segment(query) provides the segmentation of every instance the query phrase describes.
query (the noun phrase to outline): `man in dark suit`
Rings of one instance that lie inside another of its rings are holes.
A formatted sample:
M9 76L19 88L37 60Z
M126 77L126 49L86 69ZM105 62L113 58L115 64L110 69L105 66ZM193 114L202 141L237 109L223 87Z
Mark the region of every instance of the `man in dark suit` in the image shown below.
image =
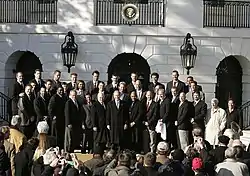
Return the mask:
M87 82L86 87L86 91L92 95L98 92L98 85L100 81L99 82L99 78L100 74L99 71L96 70L92 72L92 81Z
M109 132L107 128L107 123L106 110L106 106L104 102L104 100L105 98L103 93L98 93L97 97L97 101L93 103L92 107L91 108L91 112L90 112L93 129L93 132L94 150L97 148L101 149L101 152L103 152L105 148L105 146L108 141Z
M198 92L194 92L193 96L194 100L193 105L194 103L195 110L195 114L194 118L191 119L192 124L193 122L193 127L200 127L203 131L204 133L205 129L205 118L207 114L207 105L204 101L200 99L200 91L196 91Z
M133 91L135 91L135 87L136 81L138 78L138 77L137 73L131 73L131 83L128 84L126 89L128 94L129 94Z
M44 120L45 116L48 116L48 102L45 98L45 89L46 88L42 87L39 92L39 95L35 98L34 103L34 109L37 116L37 124L40 121Z
M32 137L34 132L36 128L36 120L34 106L33 107L34 96L32 96L31 91L31 85L30 87L29 85L25 87L25 92L23 96L21 97L20 98L18 104L19 113L18 113L21 118L21 120L20 129L25 136L29 139Z
M64 95L63 88L58 86L57 93L52 96L49 102L48 109L48 113L49 117L52 121L52 127L51 132L52 130L52 135L56 136L57 142L57 147L58 145L60 149L62 149L64 148L64 135L63 135L65 132L65 116L64 112L66 100L67 100L65 96ZM54 122L56 123L53 123Z
M126 83L124 82L120 82L119 85L118 90L120 94L120 99L126 102L130 101L129 100L129 95L125 92L126 90ZM114 99L112 96L112 101Z
M159 116L162 121L166 126L167 133L168 135L168 128L171 124L169 123L171 123L169 114L170 110L170 103L171 103L170 99L166 97L166 94L164 89L159 89L158 94L160 99L159 102ZM169 141L168 139L165 141Z
M45 86L45 98L48 102L49 101L53 94L52 91L52 80L48 79L47 81L46 79Z
M70 76L71 82L67 84L67 87L66 89L68 96L71 90L76 90L77 88L77 76L79 76L75 73L71 73Z
M186 88L185 92L187 93L187 92L191 91L191 82L195 81L193 80L195 79L191 76L188 76L186 82ZM198 91L202 91L202 86L198 85L197 84L197 89Z
M111 80L113 81L105 87L106 91L110 94L112 95L115 90L118 90L118 76L114 74L112 74Z
M77 101L76 96L76 92L75 90L71 90L69 95L69 99L67 101L65 105L65 119L66 133L69 134L67 140L66 138L65 142L69 144L64 144L67 151L72 152L80 147L80 145L82 138L83 129L85 129L85 125L84 124L85 118L83 117L82 108L78 102ZM70 139L70 144L68 143L69 137Z
M180 148L184 151L185 149L189 144L189 134L191 130L192 126L191 123L191 119L193 116L194 111L194 107L192 103L190 103L186 100L186 96L184 92L182 92L179 97L180 101L178 112L177 120L175 123L176 127L177 125L179 141Z
M128 137L131 138L131 143L129 147L128 145L128 148L137 152L140 153L142 148L141 149L141 145L142 139L141 141L142 131L142 117L143 113L141 103L138 99L137 100L136 94L133 90L130 95L131 101L129 101L129 124L130 122L129 128Z
M155 72L151 74L151 79L153 81L149 83L148 88L149 91L154 92L156 86L158 85L161 87L159 88L165 89L165 86L159 82L158 83L159 78L159 74Z
M113 92L114 100L109 102L107 106L107 127L110 131L110 137L112 148L118 149L124 148L124 144L130 141L128 141L128 139L124 138L124 131L128 129L129 121L129 114L127 105L124 101L120 100L120 94L118 90L117 90Z
M146 92L144 91L140 80L136 80L135 85L135 92L138 100L141 101L145 100L145 98Z
M45 83L41 78L41 70L40 69L36 69L34 75L34 79L30 80L35 83L36 83L35 92L38 93L40 91L41 87L45 87Z
M53 76L53 78L51 88L51 92L53 95L56 94L59 87L62 87L60 80L61 76L61 71L57 70L55 70Z
M155 152L156 148L157 136L156 135L155 128L157 124L158 120L158 104L152 100L153 96L152 92L151 91L147 91L146 94L146 100L147 101L143 102L143 122L145 129L143 132L143 141L144 153L146 153L150 151L153 152Z
M178 79L179 75L178 71L176 70L175 69L172 73L172 76L173 80L167 83L166 92L168 94L172 93L171 92L171 88L174 87L176 87L178 96L181 92L185 92L185 83L181 81Z
M85 101L83 105L83 109L86 117L85 122L85 131L83 135L83 147L86 153L86 150L88 150L88 153L92 153L93 149L93 126L91 118L91 113L92 101L91 96L89 93L85 94ZM86 148L87 146L88 144L88 148Z
M17 72L19 73L16 73L16 81L13 86L12 99L12 115L17 115L18 113L18 108L17 106L20 94L23 93L24 93L24 87L23 78L23 74L21 72Z

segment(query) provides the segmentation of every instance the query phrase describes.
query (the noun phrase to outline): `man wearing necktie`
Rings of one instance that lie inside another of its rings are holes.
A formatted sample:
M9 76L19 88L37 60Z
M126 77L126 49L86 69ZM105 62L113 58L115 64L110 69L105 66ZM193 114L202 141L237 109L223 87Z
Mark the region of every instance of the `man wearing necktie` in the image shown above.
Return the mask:
M76 149L79 149L82 138L83 130L85 130L85 115L82 110L77 101L76 96L76 92L75 90L71 90L70 92L69 99L66 103L65 106L65 126L66 124L65 147L66 151L72 152Z
M16 74L16 81L13 86L12 98L12 102L10 103L12 103L11 108L12 106L12 115L17 115L18 113L18 108L17 106L19 98L19 95L24 93L23 75L23 73L19 72L17 73Z
M98 85L100 81L99 82L99 78L100 74L99 71L96 70L92 72L92 80L86 83L86 91L92 95L96 93L98 93Z
M181 92L185 92L185 83L179 80L178 77L179 79L179 74L177 70L173 70L172 75L172 81L171 81L167 83L166 92L168 95L171 94L171 89L172 87L176 87L178 96Z
M77 73L71 73L70 76L71 82L67 84L67 89L66 87L67 92L68 96L71 90L75 90L77 87L77 77L78 77Z
M29 82L35 82L36 83L35 92L37 95L40 90L42 86L43 88L45 86L45 82L41 79L42 75L41 70L40 69L36 69L34 73L34 79Z
M129 120L129 113L127 105L124 101L120 100L120 94L118 90L115 90L113 94L114 100L109 102L107 106L107 127L110 131L110 141L112 145L112 148L116 149L120 150L118 149L124 148L124 146L128 139L124 138L123 134L124 136L125 130L129 129L128 128Z

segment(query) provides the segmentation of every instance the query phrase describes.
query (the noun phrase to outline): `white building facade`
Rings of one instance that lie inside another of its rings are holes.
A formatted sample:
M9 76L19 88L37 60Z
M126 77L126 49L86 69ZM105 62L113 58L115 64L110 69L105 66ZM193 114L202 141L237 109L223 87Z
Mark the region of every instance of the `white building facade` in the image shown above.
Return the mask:
M194 38L198 51L195 67L190 71L190 75L194 77L198 84L202 86L205 93L207 104L215 95L217 80L216 69L221 61L228 56L234 56L238 61L242 69L242 103L247 102L250 98L250 37L248 28L219 28L203 27L203 1L199 0L166 0L165 5L165 23L164 27L160 26L108 25L103 26L99 25L95 25L96 13L94 0L59 0L58 7L57 24L48 25L44 24L32 25L34 24L0 24L0 76L1 91L7 95L11 96L11 88L15 75L16 65L24 52L29 51L34 53L39 59L42 65L44 79L51 78L54 70L58 69L62 71L62 80L69 80L69 73L67 73L67 68L63 66L60 51L60 47L67 32L73 31L79 50L75 67L71 68L71 72L77 72L80 78L86 81L91 80L91 74L95 69L100 71L100 79L106 82L108 78L108 69L110 62L119 54L124 53L135 53L142 56L147 62L150 67L150 73L157 72L160 74L160 82L166 83L171 80L171 74L173 70L178 70L180 74L180 80L185 81L187 76L186 70L182 68L180 56L180 48L187 33L191 33ZM29 64L28 58L26 64Z

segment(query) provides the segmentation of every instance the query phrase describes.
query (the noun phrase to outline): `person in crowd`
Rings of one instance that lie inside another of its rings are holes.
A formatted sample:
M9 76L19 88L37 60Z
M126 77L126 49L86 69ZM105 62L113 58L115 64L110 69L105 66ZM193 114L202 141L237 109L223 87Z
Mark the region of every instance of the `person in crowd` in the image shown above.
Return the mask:
M18 113L21 118L21 124L20 128L22 132L28 139L30 139L35 131L36 127L36 119L35 112L33 104L34 98L31 93L31 86L29 85L28 84L25 88L25 92L23 96L19 98L18 109L19 113Z
M100 93L104 94L105 96L104 95L105 101L104 99L105 104L109 102L111 99L110 95L109 95L107 91L106 93L105 87L105 83L103 81L99 81L97 89L95 93L93 94L92 95L92 99L95 101L97 101L97 94Z
M138 80L138 74L134 72L132 73L131 74L131 83L128 84L126 90L127 88L127 92L129 95L132 91L136 91L135 90L136 81Z
M112 74L111 79L111 83L106 86L105 88L107 92L111 95L112 95L115 90L118 90L118 76L116 74Z
M24 93L25 87L23 81L23 74L22 72L18 72L17 74L16 72L16 81L13 86L13 90L11 99L12 97L12 115L17 115L18 113L18 104L19 98L22 93Z
M52 81L53 80L49 79L47 81L46 79L45 86L45 91L46 89L45 93L45 97L46 101L49 101L53 94L52 91Z
M71 90L76 90L77 88L77 77L78 77L77 73L72 73L71 72L70 77L71 82L67 84L67 92L68 96Z
M63 91L64 93L64 97L65 95L68 99L67 88L67 82L62 82L61 84L62 84Z
M184 172L184 167L182 163L182 162L184 159L185 155L183 151L184 150L179 149L175 149L171 154L170 161L164 164L158 169L159 175L160 176L166 176L164 175L173 176L183 176Z
M191 89L190 91L186 93L187 100L191 102L195 101L194 100L194 96L192 95L196 92L199 92L200 96L200 99L204 101L205 101L205 96L204 92L200 91L199 89L196 81L193 81L190 83Z
M31 93L34 97L35 98L36 98L38 94L39 90L38 91L36 87L37 87L35 80L34 82L34 80L30 80L32 81L29 81L29 85L31 86ZM36 92L37 90L38 92Z
M132 91L130 94L131 101L129 101L129 128L127 136L129 138L131 138L131 142L130 146L128 146L129 149L133 149L134 151L139 152L141 151L141 145L140 145L142 141L141 139L142 133L142 114L143 116L142 107L140 101L137 99L136 92Z
M7 154L5 150L4 144L5 136L1 131L0 134L0 175L3 176L9 176L7 175L6 175L6 171L8 175L8 171L12 168L11 167L10 161Z
M191 122L191 118L193 117L194 113L194 106L186 100L186 96L184 92L182 92L179 97L180 101L179 107L178 110L177 120L175 123L176 127L177 126L179 142L179 145L182 150L186 150L185 149L189 144L189 134L192 127Z
M87 92L91 94L91 95L95 94L98 90L98 85L100 81L99 80L100 72L96 70L92 72L92 80L88 82L87 81L86 88Z
M85 95L87 92L85 89L85 82L82 80L78 80L76 89L77 95L77 99L81 106L82 104L83 106L85 99Z
M58 86L57 93L52 96L49 102L48 109L48 115L51 120L52 118L52 121L55 121L55 125L52 125L51 134L51 135L56 137L57 143L57 147L58 145L61 150L64 146L64 135L61 135L65 133L65 116L64 112L66 101L67 101L65 96L63 94L63 88ZM54 124L53 122L52 124Z
M36 114L37 120L37 122L44 120L48 115L48 101L44 98L46 98L45 95L45 91L46 91L44 87L42 87L39 92L38 96L34 99L34 109Z
M9 142L10 134L10 132L9 127L5 126L4 126L0 128L0 132L4 134L4 147L6 154L7 152L8 159L10 162L10 167L8 171L6 173L7 176L15 175L15 165L14 161L15 155L16 153L14 144Z
M107 122L107 127L110 132L110 141L113 149L118 149L118 150L124 147L125 142L128 142L126 138L123 138L124 132L124 131L128 129L129 125L129 113L127 105L124 101L120 100L120 95L119 91L115 90L113 94L114 100L110 101L107 106L107 116L106 114Z
M118 90L120 94L120 99L126 102L128 102L129 98L129 96L126 92L125 94L126 88L126 83L124 82L120 82L119 85Z
M151 81L148 85L148 90L152 92L156 91L155 90L155 87L158 86L159 86L159 88L165 89L165 87L162 83L158 82L159 78L159 74L155 72L151 74L151 79L152 83Z
M227 147L229 143L230 138L224 135L222 135L218 137L219 145L214 149L212 149L209 153L211 157L212 155L213 163L214 165L215 163L215 165L224 161L225 159L225 152L228 147Z
M10 133L9 138L9 142L13 144L14 144L15 148L15 152L17 153L20 152L21 145L22 147L27 141L27 139L25 135L21 132L19 128L21 123L21 118L17 115L15 116L13 116L11 120L11 124L9 130Z
M184 169L184 175L187 176L194 176L194 173L192 169L192 162L194 158L199 157L199 153L198 152L195 148L191 146L191 147L188 148L186 152L185 150L185 157L182 163L183 163Z
M237 161L235 156L236 156L237 151L235 148L231 147L229 147L225 152L225 158L224 162L220 163L215 166L215 171L217 176L231 175L238 176L249 176L249 171L247 165L243 163Z
M106 106L104 102L104 94L100 93L97 96L97 101L93 103L90 114L91 116L91 120L93 128L93 137L94 149L97 147L101 148L102 151L104 151L107 141L108 143L108 139L109 133L107 127L108 123L107 122L106 110L107 110Z
M30 80L36 84L35 91L37 94L39 92L41 88L45 86L45 82L40 78L42 78L42 74L40 69L36 69L34 73L34 79Z
M92 175L95 169L104 165L103 156L102 158L103 154L103 150L100 148L96 147L94 150L93 154L93 158L90 158L92 159L86 161L85 163L84 161L84 165L91 173Z
M83 130L85 129L85 125L84 124L85 118L83 113L82 108L78 102L76 98L76 92L75 90L71 90L69 96L69 98L66 103L65 106L64 113L65 111L65 124L66 128L65 133L65 150L71 152L72 152L80 147L80 143L81 143Z
M173 70L172 73L172 81L171 81L167 83L166 92L167 94L171 94L171 89L172 87L176 87L177 95L180 95L181 92L185 92L185 83L179 80L178 77L179 79L179 74L177 70Z
M52 137L48 135L49 130L49 126L47 122L45 121L40 121L37 126L38 135L39 143L39 144L34 154L33 160L36 160L43 155L46 151L48 149L51 147L55 147L56 143L56 140Z
M192 161L192 169L194 173L194 176L207 176L207 174L204 170L203 162L201 158L194 158Z
M156 160L156 154L151 152L150 152L146 154L144 158L144 163L143 167L139 167L140 173L144 176L158 176L158 172L155 168Z
M226 124L225 129L231 129L232 125L232 121L233 122L237 123L240 127L241 129L242 127L242 118L239 112L236 107L234 102L233 99L229 99L228 102L228 109L226 111Z
M156 102L158 102L160 98L159 97L159 93L158 95L159 89L162 87L160 85L156 85L153 92L153 100Z
M91 96L89 93L86 93L85 96L85 101L83 105L83 109L86 117L85 122L86 126L85 127L85 132L83 138L83 148L84 152L88 153L92 153L93 149L93 126L91 113L91 109L93 104Z
M226 123L226 114L225 110L224 110L218 106L219 101L215 98L214 97L211 101L211 109L209 109L207 114L206 121L205 139L213 146L217 146L218 144L218 136L223 134L223 131L225 127Z
M200 96L200 92L194 92L193 95L193 99L194 99L193 103L195 108L195 114L194 118L191 119L191 121L193 124L193 128L198 127L200 127L204 132L205 130L205 121L207 113L207 103L206 105L205 101L201 100Z
M144 153L146 153L150 151L154 153L156 149L157 135L155 131L155 128L158 121L158 104L152 100L153 96L151 91L147 91L146 94L146 101L142 103L143 108L143 112L144 112L142 121L143 121L144 128L143 135L143 149Z
M131 172L130 167L131 161L131 157L129 153L125 152L122 153L118 155L118 161L115 159L109 163L104 172L104 175L107 176L130 176Z
M191 76L188 76L186 82L186 92L188 92L192 90L191 87L191 82L195 81L193 80L195 79ZM198 91L202 91L202 86L198 85L197 84Z
M31 174L31 170L33 165L33 156L37 147L38 147L39 141L38 139L33 137L34 138L29 139L25 145L23 147L20 152L17 153L15 159L15 175L18 176L28 176Z
M170 154L170 149L168 143L167 143L163 141L162 141L158 143L157 148L156 162L162 164L164 164L169 161L168 155Z
M145 96L146 92L144 91L140 80L136 80L135 85L134 84L136 95L138 100L141 101L145 100Z
M57 89L60 87L62 87L62 85L60 81L61 75L61 71L57 70L55 70L53 74L53 76L51 88L51 92L52 94L56 94L57 93Z

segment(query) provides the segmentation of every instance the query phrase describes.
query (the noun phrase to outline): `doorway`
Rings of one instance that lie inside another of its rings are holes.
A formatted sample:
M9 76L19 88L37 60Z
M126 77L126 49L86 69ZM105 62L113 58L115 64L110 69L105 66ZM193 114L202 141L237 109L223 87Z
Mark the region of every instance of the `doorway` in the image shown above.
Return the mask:
M112 82L111 81L112 74L117 74L115 75L119 76L120 80L126 82L127 84L131 82L130 74L133 72L137 73L138 75L138 80L139 78L142 82L144 87L148 87L147 86L149 82L150 74L150 68L146 60L142 56L135 53L121 53L123 54L119 54L114 58L112 60L108 67L108 84Z
M227 105L228 99L233 99L237 107L239 107L242 103L242 68L238 60L233 56L229 56L225 58L219 63L219 64L217 68L216 75L217 75L216 92L216 97L219 101L219 106L224 109L227 109L228 107Z

